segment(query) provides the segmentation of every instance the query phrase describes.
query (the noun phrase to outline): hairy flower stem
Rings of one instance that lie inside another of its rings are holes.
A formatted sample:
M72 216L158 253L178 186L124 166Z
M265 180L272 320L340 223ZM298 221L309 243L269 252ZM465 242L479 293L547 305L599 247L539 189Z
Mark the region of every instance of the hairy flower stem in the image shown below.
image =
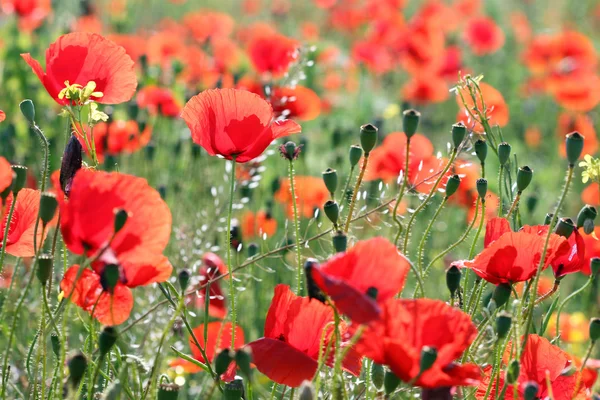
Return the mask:
M425 273L423 270L423 266L424 248L428 237L431 230L441 211L445 205L449 197L444 197L444 198L435 212L433 216L430 220L423 234L418 247L417 258L417 263L418 267L417 269L419 276L424 277ZM412 297L415 298L417 288L415 288L415 292ZM425 294L421 291L420 295L422 298Z
M542 302L551 296L558 291L560 283L560 280L555 280L554 284L551 290L541 296L536 299L536 305L540 304Z
M498 216L502 217L503 211L503 200L502 187L503 179L504 165L501 165L500 168L498 176L498 199L499 203L498 208Z
M521 197L521 192L518 192L505 218L508 219L517 208Z
M227 224L225 244L227 249L226 253L227 255L227 264L229 276L229 287L231 307L231 322L232 326L231 341L231 349L234 350L235 342L235 337L237 317L237 313L235 301L235 292L233 270L231 252L231 225L235 187L236 174L236 161L235 156L232 159L230 178L230 185L228 209L227 220Z
M553 214L545 240L540 260L538 265L536 274L531 288L532 290L527 310L527 317L520 354L524 351L526 345L533 321L533 312L536 300L536 296L538 289L539 282L545 261L552 231L551 227L553 227L557 221L559 213L566 197L574 172L574 165L570 164L568 167L567 178L559 201Z
M473 259L475 253L475 249L478 239L482 232L486 214L486 203L484 198L480 198L482 211L479 221L478 228L473 239L470 249L468 258L469 260ZM463 289L463 293L467 294L469 286L469 277L470 275L468 269L465 274L464 284ZM474 293L471 293L470 297L472 297ZM469 298L468 303L472 302Z
M559 305L557 309L556 326L556 345L559 346L560 342L560 317L562 310L567 303L575 297L584 291L594 280L594 276L592 274L582 287L573 292L562 301Z
M572 395L572 398L576 398L576 396L579 392L581 387L581 383L583 371L586 365L588 360L590 357L596 341L592 340L591 340L587 350L586 352L577 376L576 384Z
M296 294L301 296L302 288L302 274L303 270L302 261L300 241L301 241L300 232L300 224L297 205L297 200L295 190L295 173L293 164L293 160L289 160L289 174L290 188L292 199L294 220L294 224L296 247L295 245L296 252L297 264L296 287Z
M354 174L355 166L352 166L350 170L348 178L347 177L346 183L344 189L342 193L342 200L345 204L348 200L348 199L347 195L350 184L351 181Z
M402 247L400 250L401 252L408 253L408 247L410 236L412 226L415 220L417 215L425 208L433 196L436 192L441 181L445 176L450 167L453 163L458 153L457 148L453 148L450 159L433 185L429 193L425 199L412 214L407 225L406 230L404 237L404 242Z
M333 376L334 382L332 392L333 390L332 396L333 400L341 400L342 387L343 383L342 368L341 369L342 362L340 330L341 320L338 312L336 307L332 304L331 304L334 314L334 332L335 336L334 359L334 378Z
M363 161L360 172L353 190L351 201L349 206L348 213L344 228L344 233L348 233L353 216L353 212L356 204L357 196L365 174L369 161L370 153L366 153L364 156Z
M8 217L6 220L6 226L3 234L2 247L0 250L0 274L2 273L6 251L6 246L12 219L14 212L16 204L16 200L14 196L9 210Z
M394 207L392 216L394 221L398 227L398 228L394 243L395 243L396 247L398 246L398 242L403 230L403 226L397 215L399 205L402 199L407 185L409 173L409 168L410 146L411 138L407 137L406 143L405 166L402 182L398 193Z

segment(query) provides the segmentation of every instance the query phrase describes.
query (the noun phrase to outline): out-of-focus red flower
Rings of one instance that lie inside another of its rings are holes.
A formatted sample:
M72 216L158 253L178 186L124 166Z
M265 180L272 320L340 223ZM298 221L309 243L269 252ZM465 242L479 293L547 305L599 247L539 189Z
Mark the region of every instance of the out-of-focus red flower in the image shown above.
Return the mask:
M345 253L340 253L334 256L321 266L312 268L310 272L313 279L317 286L331 298L340 312L346 315L353 321L360 324L367 323L380 317L381 313L380 305L401 291L410 268L409 264L404 257L399 254L396 246L383 237L378 237L364 241L360 241Z
M546 339L531 333L527 339L526 347L521 357L520 372L517 383L517 391L519 399L523 398L525 386L529 382L534 382L539 386L537 397L541 399L546 398L551 392L553 399L572 399L579 378L579 371L572 374L564 374L563 371L573 364L572 357L558 347L553 345ZM492 367L488 366L484 370L485 375L477 389L476 398L480 400L484 399L489 383ZM509 400L516 400L513 396L514 390L512 385L508 385L503 398ZM505 385L504 374L500 373L498 381L500 389ZM505 364L510 358L510 346L507 346L504 357ZM494 382L489 397L495 397L497 388ZM548 381L550 382L551 390L548 386ZM585 390L584 385L579 390Z
M442 61L438 69L437 74L444 79L451 82L455 82L457 77L460 72L465 73L466 71L463 64L462 57L462 51L460 47L456 46L450 46L445 49L442 57Z
M228 14L209 10L202 10L190 13L189 13L184 16L183 21L184 26L190 31L192 37L200 43L216 38L225 37L229 36L233 31L235 24L233 17Z
M333 338L333 327L325 327L334 320L333 309L315 300L297 296L285 285L276 285L273 299L267 315L263 337L248 344L252 351L253 361L258 370L277 383L297 388L305 380L312 380L317 370L319 355L325 350L320 348L321 339L324 334L326 347ZM349 349L347 355L341 363L344 369L356 376L360 373L361 363L361 358L353 349ZM340 325L341 335L346 334L346 328L344 324ZM331 357L326 362L330 367L333 361ZM341 343L342 347L346 347L349 343Z
M207 282L215 279L222 275L229 274L226 266L219 256L213 253L206 253L202 258L202 264L198 271L200 281L198 285L201 287L207 284ZM227 314L226 304L223 292L220 286L220 281L215 281L210 284L209 297L209 306L208 311L210 316L221 319L225 318ZM198 290L195 294L189 297L194 303L196 308L204 311L205 303L206 288Z
M589 318L582 312L577 312L570 314L571 313L562 312L560 316L560 321L559 332L556 332L556 321L557 313L553 313L548 324L548 333L549 337L556 337L560 334L560 340L569 343L586 343L589 339ZM578 365L582 365L580 361Z
M318 117L321 112L321 100L317 94L312 90L303 86L297 86L293 88L287 87L280 87L275 89L272 94L270 101L274 111L278 115L288 118L297 119L301 121L309 121Z
M524 226L518 233L506 229L510 227L500 218L493 218L486 223L486 248L476 256L474 260L461 262L462 266L472 269L478 276L495 285L503 283L509 284L530 280L536 273L544 245L548 226ZM568 253L570 249L569 244L565 238L553 233L550 238L543 266L543 270L556 259Z
M13 177L13 171L10 164L4 157L0 157L0 193L4 192L7 188L11 185Z
M527 16L524 12L520 11L513 11L510 15L510 22L515 39L519 43L527 43L531 41L532 35L532 30Z
M143 37L135 35L127 34L109 34L107 38L125 49L126 53L131 57L134 62L138 61L140 57L146 53L146 41Z
M357 345L357 352L379 364L387 365L398 378L413 385L428 388L472 385L476 384L480 376L479 366L472 364L459 365L454 363L475 338L478 332L469 315L439 300L427 299L410 300L406 299L390 299L382 307L382 317L368 325ZM431 347L437 351L437 358L428 370L420 374L420 363L422 351L425 346Z
M99 16L94 14L84 15L78 18L72 23L71 30L74 32L81 32L96 33L101 34L103 30L103 23Z
M291 64L297 59L298 55L299 43L295 40L277 33L256 35L250 40L247 49L248 55L256 71L262 74L268 73L275 77L280 77L286 72Z
M355 42L352 51L352 57L355 62L364 64L369 70L375 74L382 74L391 71L394 66L394 60L389 48L386 46L367 39L365 40Z
M484 82L479 83L484 103L483 105L481 101L481 96L477 98L477 108L483 112L485 103L486 113L490 126L497 126L503 127L509 122L509 109L501 93L496 89L490 85ZM457 118L458 121L462 121L466 126L479 132L483 132L483 128L478 122L472 121L462 103L461 97L457 94L456 99L460 109ZM475 104L469 94L468 89L464 88L461 92L468 108L472 110Z
M589 71L580 71L567 74L560 74L550 77L547 81L547 90L554 98L556 102L567 110L583 112L592 111L600 102L600 77L595 72Z
M182 116L190 129L194 142L200 145L211 155L218 155L230 160L235 157L236 161L242 163L247 162L261 155L264 151L275 139L302 131L300 126L292 120L283 120L275 121L272 107L269 103L257 95L244 90L234 89L214 89L205 91L189 100L183 110Z
M581 194L581 198L583 203L595 206L600 206L600 189L598 183L592 182L583 190Z
M158 65L164 68L169 68L174 60L183 61L187 53L187 46L181 40L179 32L166 30L165 31L161 31L149 37L146 43L146 52L148 63L151 65Z
M33 245L34 240L35 224L38 217L40 197L40 192L32 189L22 189L18 194L8 233L5 252L16 257L30 257L34 256L36 252ZM14 197L12 193L6 198L6 204L0 208L1 221L0 228L0 249L4 237L4 233L8 222L8 216ZM37 232L37 241L38 247L48 233L47 231L42 238L42 230L40 227Z
M433 75L415 75L402 87L401 92L403 100L411 102L420 105L439 103L445 101L449 96L448 86L443 78Z
M29 32L39 28L52 11L51 0L2 0L0 3L2 7L2 11L6 14L16 14L19 19L19 29Z
M141 89L137 94L137 103L139 107L148 109L149 113L153 115L158 115L158 114L169 117L177 117L180 113L182 108L171 89L149 85Z
M260 10L261 6L261 0L244 0L243 3L242 8L244 12L244 14L249 15L253 15L257 14Z
M504 45L505 37L504 33L501 28L497 25L493 19L484 16L472 18L465 28L463 36L464 41L469 45L473 53L479 56L495 53L497 51Z
M531 148L536 149L538 148L541 142L542 136L541 130L536 126L535 125L527 128L524 134L524 139L527 146Z
M566 157L566 135L575 131L577 131L585 137L584 145L582 153L591 155L596 153L599 147L598 140L592 119L587 115L579 113L562 112L558 117L556 134L559 140L559 153L563 158Z
M574 230L572 234L568 237L569 250L568 252L553 259L551 265L556 279L562 279L565 275L573 273L580 272L584 266L585 258L585 241L578 230Z
M52 98L61 105L67 104L69 100L65 98L61 100L58 96L59 92L65 88L65 82L85 86L92 81L96 84L95 91L104 93L102 97L93 98L96 102L107 104L115 104L125 102L131 99L137 87L137 80L132 59L127 54L124 48L97 34L80 32L63 35L46 50L46 73L42 68L39 62L31 57L29 53L22 54L23 59L29 64Z
M313 0L315 5L319 8L323 9L327 9L331 8L336 5L337 0Z
M300 215L306 218L313 218L316 209L322 207L325 202L329 199L329 192L326 187L321 178L309 176L296 176L294 179L295 191L297 198L297 204ZM293 216L293 204L290 187L290 181L286 178L281 181L280 187L274 196L275 200L286 205L288 215Z
M13 275L13 267L9 265L5 265L2 272L0 272L0 289L8 289L10 286L12 281Z
M261 210L255 213L248 211L243 215L241 225L243 238L261 237L263 234L269 237L273 236L276 232L277 228L277 221L272 217L268 211Z

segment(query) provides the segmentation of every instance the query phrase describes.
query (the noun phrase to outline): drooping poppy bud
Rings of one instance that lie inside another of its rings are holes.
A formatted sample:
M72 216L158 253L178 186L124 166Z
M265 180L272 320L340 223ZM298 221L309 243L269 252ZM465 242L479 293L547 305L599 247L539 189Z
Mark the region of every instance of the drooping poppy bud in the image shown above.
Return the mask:
M413 109L410 109L403 112L403 129L406 136L409 139L416 133L418 126L421 114L417 111Z
M446 184L445 193L446 199L447 199L455 193L458 189L461 181L459 175L452 175L448 180Z
M64 151L61 165L59 181L60 181L61 188L67 197L69 196L72 182L76 173L82 166L82 155L83 149L81 144L75 135L72 135L67 144Z
M510 285L505 283L500 283L502 284L497 285L493 293L492 298L498 308L502 306L507 302L510 297L512 289Z
M244 394L244 388L242 379L234 379L234 380L226 384L223 389L223 400L239 400L243 398Z
M87 366L87 360L84 354L80 352L76 354L68 360L67 364L69 371L69 380L73 388L77 388L79 385L85 373Z
M584 226L586 220L592 220L592 224L597 216L597 209L593 206L589 205L585 205L580 211L578 214L577 219L577 228L580 228Z
M356 145L352 145L350 148L349 153L349 161L352 168L356 166L362 157L363 155L363 150L360 146Z
M600 258L598 257L593 257L590 261L590 267L592 276L597 276L600 271Z
M391 394L396 390L399 385L401 381L392 371L388 370L385 372L384 379L384 391L386 395L390 395Z
M381 364L373 363L372 362L371 373L371 377L373 385L379 390L383 386L384 382L384 378L385 372L384 368Z
M347 235L342 231L337 231L334 235L332 241L333 239L333 244L334 248L337 253L346 251L347 247Z
M532 400L537 399L537 396L539 391L539 387L537 383L533 381L529 381L525 384L524 391L524 400Z
M180 386L174 383L160 383L157 394L157 400L177 400L179 394Z
M590 322L589 331L589 336L592 342L596 342L600 337L600 318L592 318Z
M446 281L448 289L453 297L459 288L462 275L461 270L457 266L453 265L446 271Z
M484 201L487 193L488 183L486 179L485 178L481 178L476 181L476 188L478 193L481 200Z
M571 235L575 229L575 225L571 219L569 218L560 218L559 221L556 226L555 232L559 235L564 237L568 239Z
M41 194L40 199L39 218L41 219L44 226L48 224L54 217L56 210L58 206L58 202L55 194L50 192L45 192Z
M339 208L338 203L332 200L329 200L324 204L323 209L324 211L329 220L335 225L337 226L339 218Z
M318 268L319 265L316 259L308 258L304 265L308 295L309 299L315 299L324 304L326 303L326 299L324 295L321 290L316 283L313 278L312 271L313 268Z
M575 165L580 156L583 149L584 143L584 136L578 132L574 132L567 135L566 142L566 153L569 164L571 167Z
M23 115L27 120L30 124L34 124L35 118L35 107L33 101L29 99L26 99L21 102L19 106L21 111Z
M451 133L452 133L452 138L454 147L456 150L460 146L464 139L466 135L467 131L466 127L462 121L453 125Z
M100 278L100 282L102 286L103 290L108 291L106 292L112 293L118 282L120 278L119 266L115 264L107 264L104 268L101 274Z
M11 186L14 197L25 187L27 175L27 167L19 165L12 165L12 169L15 175Z
M178 274L178 281L182 292L186 292L185 291L189 285L190 280L191 276L190 272L188 269L184 268Z
M518 193L521 193L528 187L532 180L533 175L533 171L530 167L526 166L519 168L518 172L517 173L517 189Z
M487 156L487 152L488 150L486 141L481 139L478 139L474 144L475 153L479 159L481 164L485 164L485 161Z
M424 346L421 351L420 366L419 373L423 373L430 369L433 365L437 359L437 350L433 347L428 346Z
M322 174L323 180L332 198L335 196L335 192L337 188L338 182L338 177L337 172L335 169L327 168Z
M377 142L378 128L371 124L366 124L360 127L360 135L361 147L367 156L375 146Z
M38 257L38 263L36 273L36 275L41 284L45 286L52 273L53 267L53 262L54 260L52 254L43 254Z
M102 330L99 336L98 347L101 357L105 356L109 352L116 342L118 338L118 333L115 327L109 326L105 326Z
M306 380L301 385L299 389L299 400L316 400L317 398L316 394L315 389L311 382Z
M244 347L244 348L237 350L235 354L235 361L238 367L241 371L243 376L248 379L251 379L251 368L252 356L250 348Z
M499 339L504 339L508 333L511 327L512 321L512 316L508 313L503 311L498 314L496 318L496 332Z
M231 363L235 358L235 353L230 349L223 349L217 356L215 359L214 364L215 373L219 376L224 373L225 373Z
M511 146L508 142L503 142L498 145L498 156L499 162L501 166L505 165L508 161L511 153Z

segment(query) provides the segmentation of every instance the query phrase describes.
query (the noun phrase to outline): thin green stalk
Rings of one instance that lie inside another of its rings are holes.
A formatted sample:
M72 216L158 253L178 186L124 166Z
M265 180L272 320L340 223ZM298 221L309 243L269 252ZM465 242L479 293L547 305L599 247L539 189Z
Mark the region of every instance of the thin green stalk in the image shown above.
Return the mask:
M355 208L357 196L365 174L369 161L370 153L366 153L363 158L363 161L360 172L353 190L352 197L349 207L348 213L346 221L344 228L344 233L348 233L351 221L352 221L354 208Z
M342 201L347 202L347 195L348 189L354 173L355 167L356 166L352 166L350 170L350 172L345 185L344 189L342 193Z
M591 340L585 355L578 373L575 387L572 396L574 399L578 393L579 393L581 386L582 375L588 360L590 357L596 341L592 340Z
M2 247L0 250L0 274L2 273L6 251L6 246L7 242L12 219L14 212L16 204L16 196L13 195L13 200L12 200L7 219L5 229L3 234Z
M521 192L518 192L506 216L506 219L508 219L517 208L521 197Z
M445 205L449 197L444 197L444 198L435 212L433 216L430 220L423 234L418 247L417 257L418 269L419 273L423 276L423 267L424 247L430 232L441 211Z
M503 177L504 167L502 164L500 167L498 178L498 196L499 200L498 212L498 216L502 216L503 212L503 198L502 189Z
M231 307L231 321L232 325L231 342L231 349L234 350L237 315L235 300L235 294L233 270L231 254L231 225L235 187L236 158L233 156L232 161L230 179L230 186L227 225L225 244L227 248L227 264L229 275L229 287Z
M296 294L301 296L302 288L302 261L300 241L301 241L299 219L295 189L295 178L293 162L291 158L289 161L289 177L293 208L294 222L295 237L296 245L295 247L296 251L297 264L296 285Z
M409 171L410 144L411 138L407 137L406 143L405 166L402 182L396 200L393 211L393 219L397 226L398 224L398 230L394 242L397 248L399 239L403 229L403 226L397 215L399 205L402 199L408 181Z
M594 280L594 276L591 274L589 278L584 285L577 290L573 292L562 301L559 305L557 309L556 326L556 345L559 346L560 342L560 317L562 310L566 304L576 296L583 292Z

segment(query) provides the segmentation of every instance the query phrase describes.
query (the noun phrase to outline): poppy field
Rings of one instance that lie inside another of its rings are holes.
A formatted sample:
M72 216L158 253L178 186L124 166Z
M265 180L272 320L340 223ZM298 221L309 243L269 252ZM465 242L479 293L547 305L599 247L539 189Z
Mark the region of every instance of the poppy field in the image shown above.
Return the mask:
M597 0L0 0L0 399L212 400L508 399L541 400L600 400L600 226L595 228L600 196L600 6Z

